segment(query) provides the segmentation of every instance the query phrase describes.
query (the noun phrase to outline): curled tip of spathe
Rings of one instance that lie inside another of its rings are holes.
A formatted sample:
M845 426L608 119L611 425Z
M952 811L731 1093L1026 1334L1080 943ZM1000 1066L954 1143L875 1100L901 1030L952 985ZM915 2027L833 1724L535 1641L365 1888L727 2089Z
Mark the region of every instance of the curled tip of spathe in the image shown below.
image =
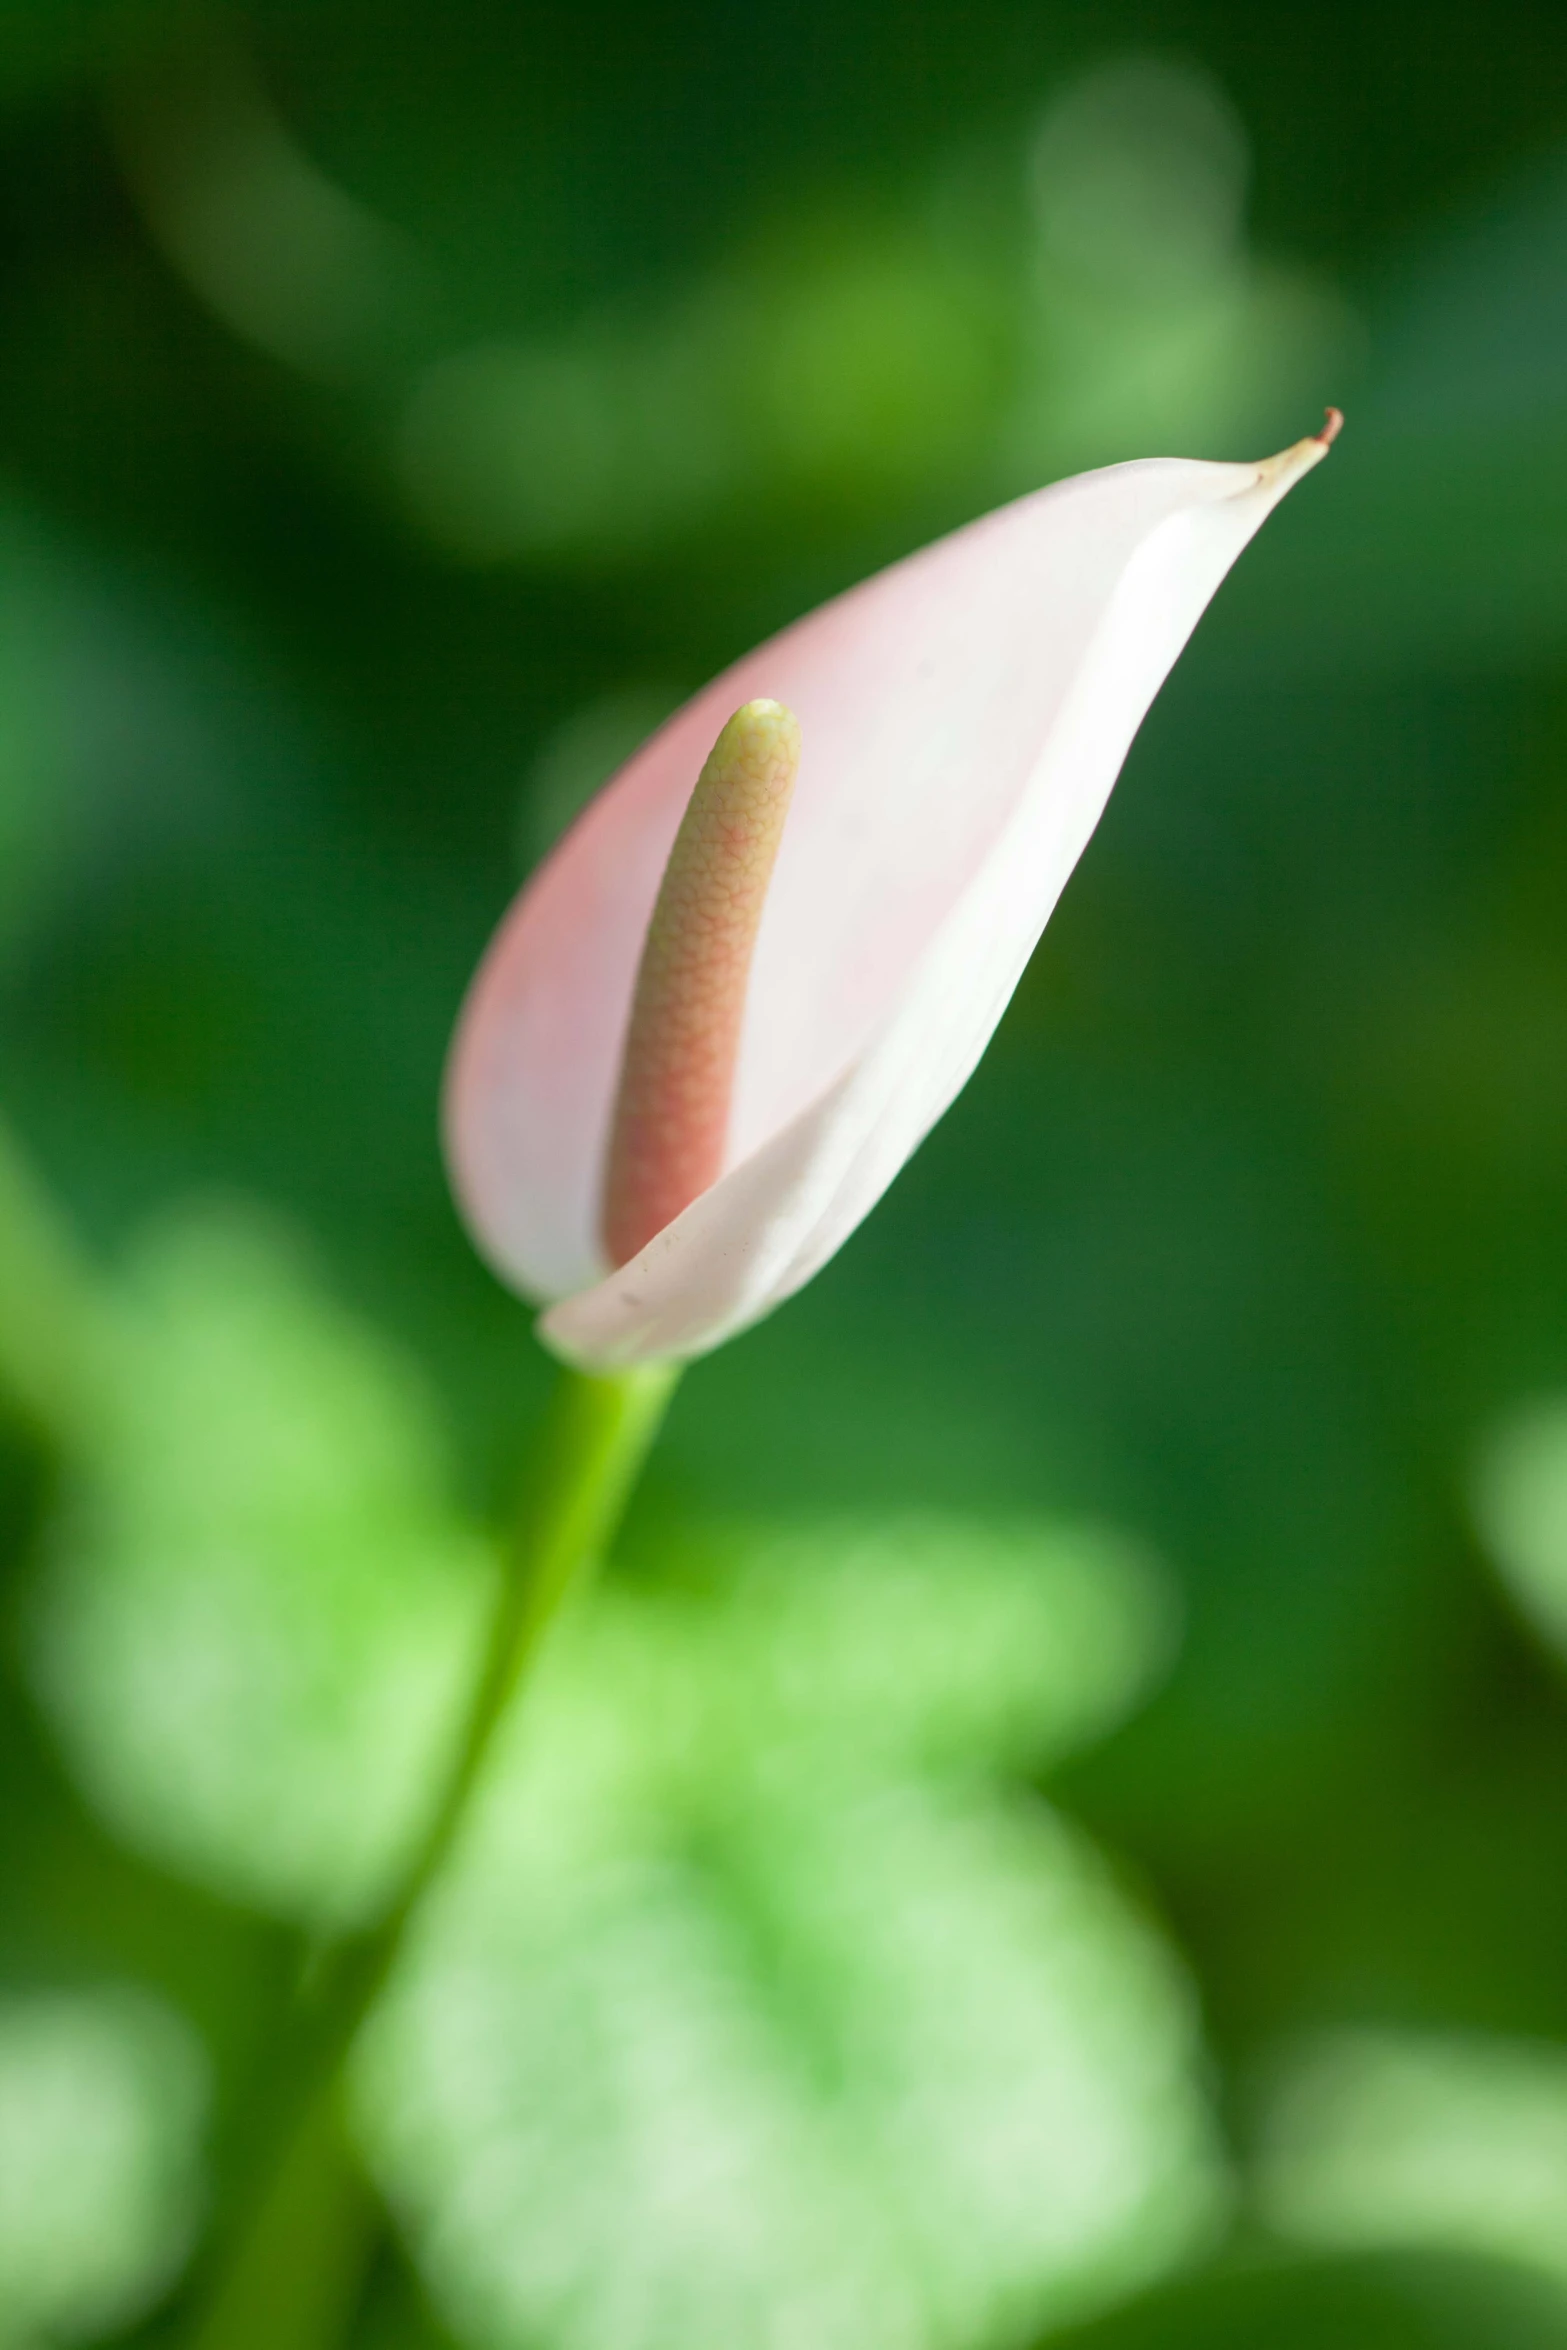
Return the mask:
M1256 484L1274 502L1301 473L1315 467L1328 452L1342 428L1343 416L1339 409L1330 406L1325 410L1324 421L1319 431L1300 440L1259 464L1256 470Z

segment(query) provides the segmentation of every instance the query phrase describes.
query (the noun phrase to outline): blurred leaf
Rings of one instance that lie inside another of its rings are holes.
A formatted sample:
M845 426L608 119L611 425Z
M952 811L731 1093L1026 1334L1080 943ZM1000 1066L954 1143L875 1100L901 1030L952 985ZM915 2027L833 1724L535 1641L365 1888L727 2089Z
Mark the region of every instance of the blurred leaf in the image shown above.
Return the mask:
M1535 1630L1563 1661L1567 1661L1567 1398L1541 1399L1516 1413L1495 1432L1482 1452L1474 1483L1474 1506L1479 1529L1508 1593Z
M142 1247L130 1272L117 1377L71 1505L41 1604L36 1642L40 1683L70 1760L99 1810L135 1843L226 1892L321 1924L342 1923L371 1906L417 1826L478 1627L489 1578L485 1551L448 1503L442 1448L423 1392L381 1342L325 1301L293 1248L241 1214L188 1215Z
M411 385L394 441L394 466L409 509L440 548L477 562L535 561L597 571L688 555L707 533L744 547L749 567L774 568L790 532L829 530L840 541L888 516L933 527L1067 470L1138 453L1144 446L1269 429L1279 408L1302 403L1352 331L1342 299L1326 284L1249 257L1242 236L1245 136L1224 95L1201 70L1133 56L1104 64L1054 98L1025 157L1011 142L992 140L987 202L968 201L957 164L938 166L918 202L818 197L733 243L729 254L661 304L607 308L548 338L492 338L436 358Z
M676 1580L647 1589L613 1583L563 1647L545 1703L557 1725L534 1766L551 1772L569 1754L574 1803L595 1782L611 1798L704 1814L743 1787L825 1774L832 1783L929 1769L967 1774L1042 1765L1103 1733L1129 1710L1174 1648L1170 1586L1136 1545L1107 1529L929 1514L876 1521L851 1518L798 1527L691 1530L682 1543Z
M1367 2029L1330 2035L1304 2047L1283 2066L1265 2116L1257 2177L1259 2208L1274 2230L1300 2241L1332 2248L1422 2247L1515 2260L1554 2277L1563 2288L1562 2319L1567 2326L1567 2050L1543 2044Z
M1255 593L1236 605L1226 633L1249 660L1359 673L1426 668L1484 673L1542 666L1567 640L1567 568L1561 560L1567 503L1567 163L1560 148L1466 205L1422 244L1411 243L1381 274L1366 308L1370 347L1343 395L1352 427L1317 499L1303 503L1250 579Z
M482 344L439 358L412 387L394 454L408 504L439 546L474 560L544 560L609 570L666 547L683 548L704 528L738 529L748 542L775 529L779 513L826 497L857 515L971 470L998 405L1008 323L982 273L954 266L926 235L849 217L761 242L657 313L605 313L550 341Z
M33 97L59 83L90 78L108 54L129 49L180 10L185 0L4 0L0 8L0 95Z
M196 2215L196 2141L204 2100L204 2069L195 2042L171 2012L142 1993L114 1989L40 1992L0 1999L0 2342L75 2340L135 2315L167 2280L188 2245Z
M1164 1643L1168 1616L1146 1566L1109 1539L942 1520L753 1537L708 1588L614 1586L562 1639L516 1732L510 1760L368 2053L364 2110L375 2155L454 2325L479 2342L648 2345L960 2345L1038 2317L1098 2306L1187 2253L1211 2230L1223 2197L1187 1996L1167 1953L1085 1845L1048 1813L982 1790L983 1767L1081 1739L1124 1703Z
M1259 2258L1254 2251L1156 2289L1125 2310L1054 2340L1062 2350L1280 2350L1500 2350L1559 2350L1563 2337L1560 2295L1551 2285L1508 2264L1445 2254Z
M1105 57L1052 93L1032 139L1028 176L1036 247L1021 310L1027 358L1006 447L1016 486L1148 450L1239 446L1314 395L1314 388L1355 342L1354 321L1332 285L1247 251L1245 209L1251 157L1245 128L1218 79L1196 62L1136 51Z
M114 94L115 129L129 178L157 241L196 294L231 331L284 363L333 383L377 376L412 330L420 290L416 261L381 220L314 165L280 116L238 28L213 14L180 25L170 45L156 46L121 77Z
M65 709L69 688L61 579L46 535L13 511L0 510L0 957L9 962L55 892L72 859L87 844L83 784L68 758L69 722Z

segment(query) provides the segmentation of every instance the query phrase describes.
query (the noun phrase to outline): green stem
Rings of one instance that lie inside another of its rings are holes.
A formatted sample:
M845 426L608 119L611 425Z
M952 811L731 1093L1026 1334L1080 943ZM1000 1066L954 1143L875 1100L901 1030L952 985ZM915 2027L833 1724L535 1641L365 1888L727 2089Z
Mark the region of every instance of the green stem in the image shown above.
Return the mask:
M442 1789L395 1893L373 1925L337 1943L314 1972L293 2040L274 2072L274 2125L236 2213L215 2247L205 2298L190 2336L191 2350L330 2349L350 2317L374 2231L374 2208L348 2157L341 2115L341 2076L345 2058L397 1960L409 1922L458 1839L499 1723L564 1599L610 1542L669 1403L679 1367L660 1365L602 1377L565 1370L551 1405L507 1578Z

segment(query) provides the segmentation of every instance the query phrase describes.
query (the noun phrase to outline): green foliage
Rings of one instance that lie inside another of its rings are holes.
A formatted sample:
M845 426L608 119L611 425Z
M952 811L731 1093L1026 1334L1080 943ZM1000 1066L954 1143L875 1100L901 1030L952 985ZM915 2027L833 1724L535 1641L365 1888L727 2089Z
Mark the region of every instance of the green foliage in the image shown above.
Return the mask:
M1202 2242L1223 2200L1188 1999L1176 1969L1081 1838L994 1784L1104 1734L1170 1651L1168 1592L1137 1550L1105 1531L935 1516L680 1537L582 1613L535 1694L434 1933L372 2054L368 2128L443 2299L480 2338L594 2341L611 2307L646 2301L638 2341L742 2344L799 2323L834 2341L957 2343L1043 2313L1093 2306ZM484 1548L453 1509L429 1402L387 1348L323 1297L300 1255L275 1231L232 1210L186 1214L137 1247L123 1279L106 1395L89 1421L36 1612L38 1673L65 1748L97 1808L129 1840L216 1888L321 1928L368 1912L416 1826L490 1587ZM468 2229L472 2161L492 2162L499 2133L511 2147L507 2209Z
M364 1912L407 1837L492 1571L470 1496L509 1497L543 1381L518 1310L475 1266L442 1193L433 1104L455 1002L508 888L638 731L769 626L996 498L1081 462L1277 447L1339 400L1349 429L1203 623L985 1067L873 1221L808 1295L686 1385L625 1570L576 1624L465 1865L365 2059L365 2130L446 2313L474 2341L743 2343L759 2308L803 2310L790 2350L841 2336L964 2344L1033 2310L1093 2350L1555 2350L1562 2304L1519 2214L1553 2230L1559 2053L1567 2043L1567 1499L1567 1094L1563 1094L1567 43L1550 0L1259 13L1200 0L1043 11L1027 0L840 0L835 8L258 0L213 19L177 0L14 0L0 11L0 187L9 253L0 452L0 1086L42 1179L0 1166L6 1604L0 1701L0 2092L25 2051L24 2164L0 2168L0 2337L128 2325L190 2233L192 2118L166 2007L200 2020L226 2140L249 2114L303 1937ZM1218 2207L1203 2063L1242 2142L1229 2250L1174 2276ZM433 2339L390 2254L368 2325L404 2347ZM39 2135L66 2039L82 2135ZM13 2254L14 2177L49 2211L44 2253ZM1097 1853L1122 1854L1182 1949L1178 1964ZM1137 1526L1181 1583L1178 1612L1117 1535ZM1118 2202L1087 2156L1094 2116L1126 2151Z
M110 1386L64 1516L38 1620L39 1671L67 1751L99 1806L132 1841L222 1889L319 1925L342 1925L372 1906L420 1820L456 1694L464 1685L489 1584L485 1549L451 1511L438 1438L421 1387L369 1334L322 1300L294 1251L262 1225L234 1214L191 1215L141 1248L127 1278L126 1312Z
M189 2245L197 2214L196 2136L204 2102L203 2066L188 2031L164 2007L125 1989L13 1993L0 2001L0 2341L15 2345L94 2338L151 2301Z
M1072 2350L1254 2350L1261 2342L1276 2350L1459 2350L1555 2350L1561 2339L1560 2292L1515 2268L1447 2253L1435 2256L1383 2255L1324 2259L1238 2258L1194 2278L1180 2280L1100 2322L1057 2338Z
M519 1725L507 1768L369 2051L364 2101L369 2140L458 2333L482 2343L762 2344L796 2334L815 2345L960 2344L1101 2303L1204 2242L1222 2205L1222 2167L1201 2092L1192 2013L1178 1970L1083 1838L992 1782L997 1767L1100 1731L1162 1647L1162 1596L1143 1565L1107 1538L944 1521L819 1528L716 1546L710 1589L613 1586L564 1639Z
M1487 2255L1540 2271L1556 2287L1567 2319L1567 2055L1549 2045L1364 2031L1298 2050L1275 2086L1263 2143L1259 2198L1268 2221L1282 2233L1340 2250L1421 2246Z
M588 1757L563 1772L563 1782L588 1787L602 1770L613 1784L651 1783L682 1805L754 1773L905 1774L911 1767L965 1772L1038 1766L1105 1732L1127 1709L1171 1648L1171 1602L1165 1582L1126 1540L1106 1531L928 1515L882 1521L842 1521L746 1532L683 1531L672 1585L613 1584L596 1603L590 1635L572 1656L572 1710L585 1723Z
M1482 1455L1475 1481L1475 1508L1480 1531L1511 1597L1545 1642L1559 1653L1567 1649L1567 1403L1550 1397L1517 1412L1494 1433Z

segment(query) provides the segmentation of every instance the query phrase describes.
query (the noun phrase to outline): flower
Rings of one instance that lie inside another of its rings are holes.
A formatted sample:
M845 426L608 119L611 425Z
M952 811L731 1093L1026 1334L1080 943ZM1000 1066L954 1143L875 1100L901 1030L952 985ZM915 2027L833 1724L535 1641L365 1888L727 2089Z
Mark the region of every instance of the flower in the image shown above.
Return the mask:
M806 1282L843 1244L971 1074L1099 817L1138 725L1219 582L1275 504L1325 453L1341 421L1331 409L1322 432L1257 465L1147 460L1080 475L1003 507L840 596L746 656L692 699L616 774L521 893L483 961L460 1018L448 1072L445 1133L455 1193L480 1246L504 1279L547 1306L540 1334L565 1359L596 1370L701 1354L755 1321Z

